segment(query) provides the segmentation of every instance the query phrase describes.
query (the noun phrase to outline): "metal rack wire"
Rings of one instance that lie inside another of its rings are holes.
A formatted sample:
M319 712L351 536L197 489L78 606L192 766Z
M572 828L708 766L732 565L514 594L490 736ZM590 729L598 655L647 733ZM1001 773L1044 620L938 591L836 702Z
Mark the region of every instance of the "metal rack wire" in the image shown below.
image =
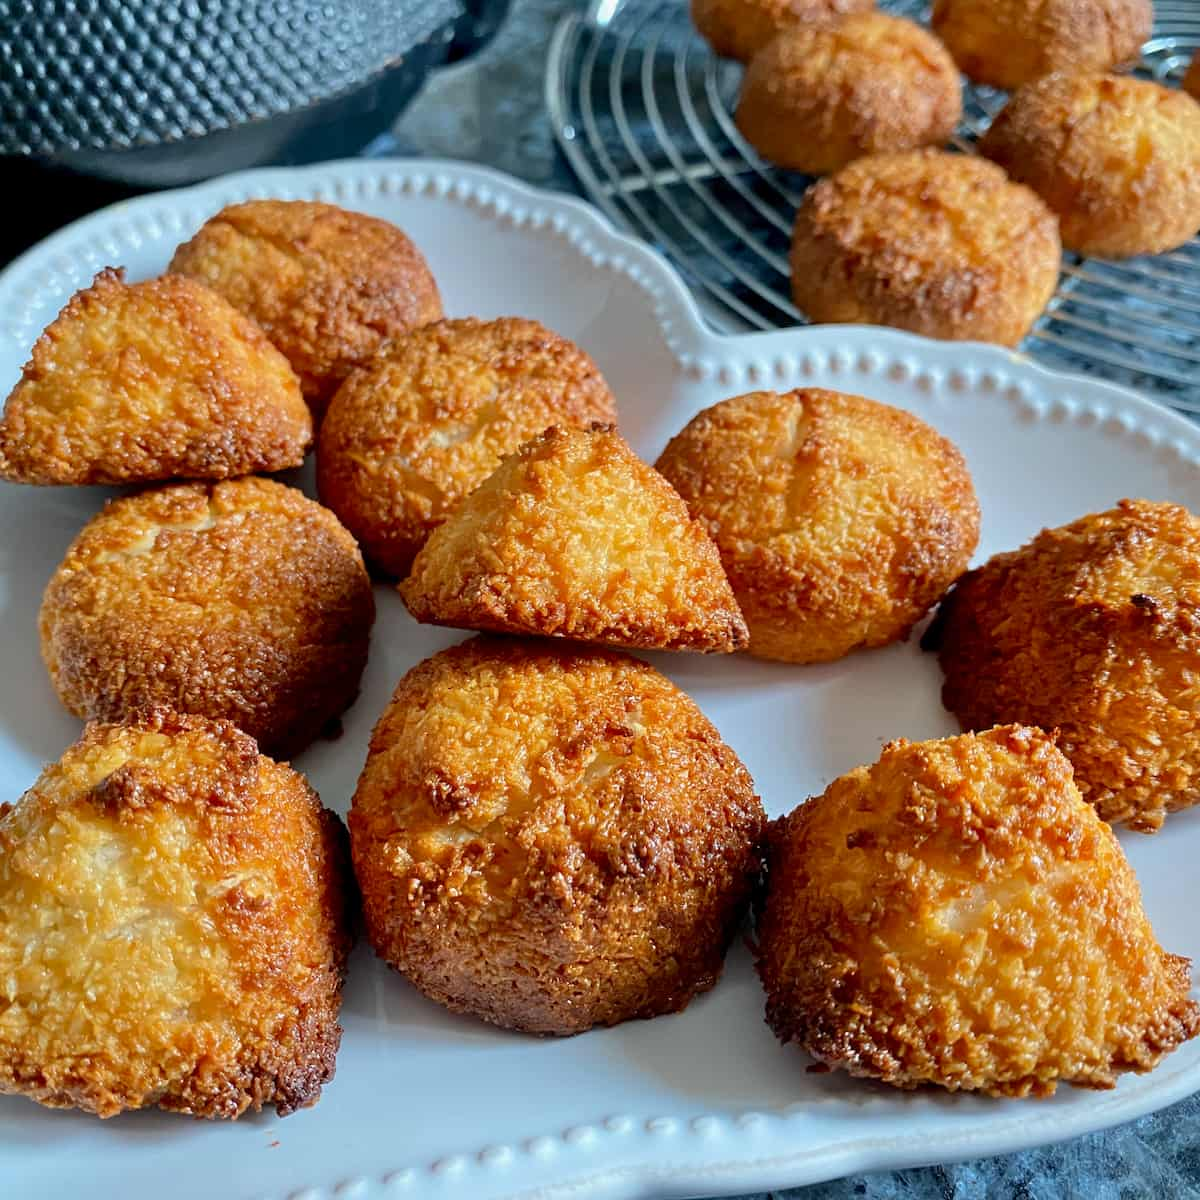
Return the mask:
M803 323L806 317L790 302L788 249L794 213L809 179L764 163L737 130L732 119L742 67L715 57L691 27L686 0L597 0L586 14L569 14L558 26L550 48L546 79L546 101L559 143L587 192L616 222L656 243L679 267L702 298L707 318L720 330L766 329ZM1182 410L1200 413L1200 238L1172 253L1121 262L1065 256L1058 294L1021 348L1034 358L1141 387ZM1155 28L1138 73L1165 83L1181 75L1200 40L1200 5L1194 0L1157 0ZM967 151L1005 101L1005 94L969 84L964 91L964 119L955 143ZM893 0L880 7L921 20L928 6L912 0Z

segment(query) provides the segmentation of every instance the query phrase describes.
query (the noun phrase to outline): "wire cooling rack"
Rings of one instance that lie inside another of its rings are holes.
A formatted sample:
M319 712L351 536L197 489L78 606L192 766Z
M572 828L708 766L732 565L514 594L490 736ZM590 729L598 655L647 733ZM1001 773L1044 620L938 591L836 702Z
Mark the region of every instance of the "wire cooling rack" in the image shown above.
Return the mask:
M586 191L616 222L657 244L685 275L700 297L708 320L719 330L769 329L806 322L790 298L788 252L793 217L809 178L773 167L758 156L734 126L733 115L742 67L714 56L690 24L686 0L594 0L587 13L565 16L554 33L547 64L546 101L559 143ZM1181 410L1200 413L1200 238L1172 253L1121 262L1065 256L1058 293L1021 348L1034 358L1141 387ZM1180 78L1200 40L1199 0L1157 0L1154 37L1145 45L1138 73L1164 83ZM954 142L968 151L1006 100L1003 92L967 84L964 94L964 120ZM927 18L927 5L909 0L884 1L881 8L918 19Z

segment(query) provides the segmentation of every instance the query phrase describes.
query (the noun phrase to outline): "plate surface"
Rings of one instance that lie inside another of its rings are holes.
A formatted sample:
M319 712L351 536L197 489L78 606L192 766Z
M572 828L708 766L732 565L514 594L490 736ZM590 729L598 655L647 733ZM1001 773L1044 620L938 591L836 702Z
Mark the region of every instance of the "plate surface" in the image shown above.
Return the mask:
M997 1101L965 1096L903 1094L838 1075L808 1075L802 1054L778 1047L762 1020L762 999L745 950L736 947L720 985L681 1014L553 1042L507 1034L443 1012L358 948L352 961L337 1075L316 1107L281 1121L270 1112L222 1125L145 1112L108 1121L42 1110L20 1098L0 1098L0 1195L120 1196L161 1190L177 1200L212 1196L405 1197L495 1200L713 1195L810 1182L848 1172L1005 1152L1117 1124L1200 1089L1200 1043L1185 1046L1148 1077L1127 1077L1108 1094L1063 1089L1050 1101ZM451 315L539 317L592 352L616 393L626 436L649 461L699 408L744 390L817 384L861 393L912 410L962 447L984 510L979 559L1016 545L1037 531L1130 496L1177 500L1200 512L1200 433L1185 420L1115 387L1049 373L994 347L934 343L886 330L829 326L725 339L707 332L677 275L650 250L618 233L584 203L531 190L490 171L422 160L359 162L230 177L190 190L139 199L92 216L45 241L0 275L0 388L8 391L35 337L69 295L104 264L125 264L134 278L163 270L174 246L224 203L250 196L315 197L374 213L403 225L428 256ZM914 641L821 667L797 668L735 659L647 655L694 697L751 769L770 815L786 812L850 767L873 760L889 738L944 736L956 728L939 703L940 671ZM0 487L0 799L15 799L80 730L58 706L37 653L36 615L42 589L72 537L103 500L102 490ZM380 616L362 692L339 742L317 745L296 760L330 807L346 812L373 723L404 670L461 635L416 626L389 589L379 588ZM1158 837L1121 835L1166 948L1200 958L1199 809L1173 817Z

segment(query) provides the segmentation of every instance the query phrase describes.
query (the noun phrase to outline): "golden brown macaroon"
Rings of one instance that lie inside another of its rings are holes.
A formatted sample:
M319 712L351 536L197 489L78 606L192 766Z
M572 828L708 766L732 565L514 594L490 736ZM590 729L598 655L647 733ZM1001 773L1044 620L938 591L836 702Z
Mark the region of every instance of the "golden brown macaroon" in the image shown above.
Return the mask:
M846 15L873 10L875 0L691 0L691 16L696 29L717 54L747 62L782 30L813 23L834 23Z
M1198 49L1192 59L1182 81L1183 90L1200 101L1200 49Z
M1151 35L1153 22L1152 0L933 0L932 29L941 38L964 73L976 82L1009 90L1057 71L1074 72L1103 71L1131 64L1138 59L1142 45Z
M797 389L788 393L756 392L726 400L701 412L669 443L656 465L713 538L749 630L752 655L798 663L831 661L857 648L882 645L903 638L966 568L979 536L979 508L964 460L956 447L910 413L860 397L818 389Z
M729 653L746 647L747 629L713 543L663 477L640 460L612 427L596 425L589 430L548 429L511 456L434 531L399 588L407 607L419 621L488 631L556 637L637 648Z
M355 534L372 564L388 575L403 577L432 529L510 453L552 424L586 426L594 421L615 422L615 401L595 364L584 351L537 322L517 317L485 322L471 319L441 321L393 342L368 370L356 373L339 392L322 427L317 454L318 485L321 496Z
M74 1107L105 1117L147 1105L207 1118L230 1118L272 1104L281 1116L316 1102L333 1069L342 1031L337 1020L350 937L348 898L354 896L344 829L298 774L259 755L253 741L231 725L159 710L126 725L93 724L16 804L0 804L0 1093L21 1094L49 1107Z
M183 478L220 479L253 472L269 472L300 466L312 441L312 424L293 371L260 330L218 294L189 279L167 276L127 285L120 269L102 270L89 287L77 292L38 339L0 418L0 479L29 484L120 484Z
M176 250L169 269L208 285L257 322L292 364L317 422L338 386L353 369L368 362L385 341L443 316L438 288L421 252L399 228L384 220L323 203L303 201L261 200L227 206L204 224L195 236Z
M1110 1089L1123 1071L1147 1072L1200 1029L1200 1005L1189 999L1190 961L1161 950L1142 907L1138 883L1112 831L1079 796L1068 761L1042 730L1010 725L983 733L913 744L890 742L876 764L851 771L770 829L769 890L758 926L758 967L767 995L767 1021L784 1043L795 1043L824 1063L906 1089L929 1084L999 1096L1050 1095L1059 1083Z
M744 77L735 116L738 128L764 159L783 167L812 174L832 173L862 155L885 151L899 151L946 143L962 116L961 83L958 69L941 43L915 22L875 12L851 15L834 25L799 26L784 31L753 57Z
M145 706L159 705L233 722L277 757L292 757L317 737L355 700L366 656L375 607L369 579L354 540L328 511L293 488L254 478L212 484L178 484L112 500L78 535L46 588L40 616L42 654L61 702L81 719L121 720Z
M1015 721L1059 730L1059 745L1073 763L1079 789L1104 819L1150 833L1161 826L1166 814L1200 802L1200 555L1200 520L1177 505L1125 499L1117 507L1041 533L1020 550L996 556L963 577L944 602L925 644L938 650L944 675L943 702L968 730Z
M757 848L764 815L745 768L689 698L648 664L614 652L519 640L476 638L429 658L405 675L375 729L349 817L354 865L363 893L367 932L377 952L432 1000L509 1029L559 1035L680 1010L719 978L725 950L742 918L758 865Z
M814 322L883 324L940 339L985 341L1014 346L1020 342L1056 291L1061 253L1056 217L1031 190L1010 181L997 165L972 156L926 150L870 156L856 161L808 189L797 216L791 250L792 291L796 303Z
M1163 252L1189 241L1200 229L1200 104L1183 92L1146 81L1116 75L1051 75L1016 91L979 143L979 150L1038 193L1059 218L1063 245L1080 253L1115 258Z

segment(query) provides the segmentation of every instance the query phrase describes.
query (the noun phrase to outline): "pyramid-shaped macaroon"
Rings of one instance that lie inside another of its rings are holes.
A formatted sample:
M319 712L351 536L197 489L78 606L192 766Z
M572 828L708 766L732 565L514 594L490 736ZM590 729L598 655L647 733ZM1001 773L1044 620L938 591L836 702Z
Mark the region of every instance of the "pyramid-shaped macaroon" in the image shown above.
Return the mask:
M746 647L748 632L713 543L666 480L635 455L613 426L594 424L587 430L551 427L507 458L431 535L399 589L409 609L419 621L488 631L560 637L627 647L732 652Z
M219 295L191 279L170 275L127 285L120 269L101 270L91 285L75 294L38 340L0 416L0 479L33 484L123 484L180 478L218 479L299 466L312 442L312 422L295 373L262 331Z

